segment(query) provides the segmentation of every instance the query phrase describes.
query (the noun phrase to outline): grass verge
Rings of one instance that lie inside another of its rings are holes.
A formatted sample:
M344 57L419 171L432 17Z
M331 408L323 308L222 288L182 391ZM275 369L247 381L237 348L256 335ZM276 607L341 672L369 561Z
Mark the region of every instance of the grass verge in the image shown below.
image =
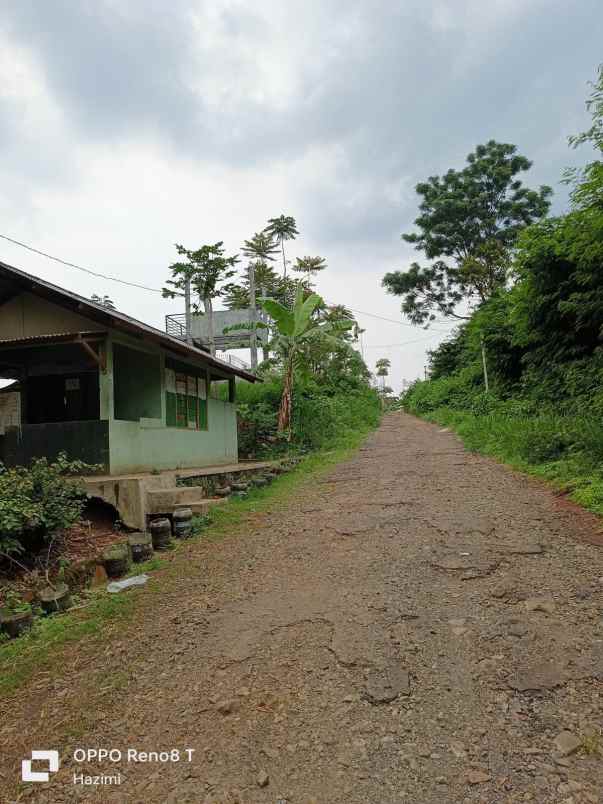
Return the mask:
M280 507L285 507L290 494L309 480L326 472L333 466L349 457L370 432L372 427L356 432L348 431L329 449L307 455L291 472L280 476L269 486L252 490L246 499L232 499L224 505L213 509L210 524L205 523L192 539L176 543L175 547L165 558L158 553L148 562L135 566L129 574L154 573L152 585L122 593L110 594L103 590L92 593L86 605L48 618L38 618L30 632L21 638L0 644L0 697L8 696L22 686L36 673L51 670L60 665L61 647L86 638L87 642L108 638L111 627L133 615L144 595L162 591L161 581L169 576L186 574L186 555L195 541L216 541L237 530L244 522L247 515Z
M583 422L577 418L550 415L534 416L511 416L499 413L484 415L443 407L424 413L421 417L452 429L461 437L467 449L487 455L516 469L548 481L557 489L568 493L570 499L585 508L599 515L603 515L603 471L601 461L601 446L598 432L589 433ZM580 429L580 438L575 437Z

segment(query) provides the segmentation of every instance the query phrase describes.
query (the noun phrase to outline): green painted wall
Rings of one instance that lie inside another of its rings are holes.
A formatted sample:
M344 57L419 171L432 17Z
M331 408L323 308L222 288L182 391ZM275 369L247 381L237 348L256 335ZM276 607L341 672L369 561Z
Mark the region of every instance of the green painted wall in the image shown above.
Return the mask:
M212 398L208 398L208 430L191 430L166 426L165 354L160 347L148 346L124 335L112 333L107 340L107 372L100 375L100 394L101 418L109 422L110 473L117 474L158 469L190 468L231 463L238 461L236 406L232 403ZM117 420L114 415L114 399L113 344L120 344L158 357L160 362L161 402L161 415L156 418L144 418L138 421Z
M139 423L115 420L109 421L110 465L112 474L159 469L191 468L237 462L236 405L209 398L208 422L209 426L207 431L165 427L160 421L148 420Z
M138 421L142 418L161 418L161 397L162 387L160 359L159 354L151 354L114 342L113 347L114 407L114 418L119 420Z

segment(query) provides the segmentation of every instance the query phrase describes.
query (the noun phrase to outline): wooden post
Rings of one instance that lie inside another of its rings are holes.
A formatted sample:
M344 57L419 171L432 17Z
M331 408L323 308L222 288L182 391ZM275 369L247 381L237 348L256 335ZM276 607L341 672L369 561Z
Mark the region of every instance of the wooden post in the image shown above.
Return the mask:
M255 372L257 365L257 331L256 327L257 321L256 295L255 280L255 264L253 260L249 263L249 285L250 297L251 319L250 354L251 369Z
M189 276L185 283L185 327L186 331L185 335L187 343L192 344L193 340L192 337L192 327L191 304L191 281Z

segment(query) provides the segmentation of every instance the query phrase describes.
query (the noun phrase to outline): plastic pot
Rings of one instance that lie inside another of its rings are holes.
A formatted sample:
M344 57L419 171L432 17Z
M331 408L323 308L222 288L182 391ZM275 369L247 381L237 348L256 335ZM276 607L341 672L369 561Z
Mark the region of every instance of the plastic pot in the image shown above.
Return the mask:
M41 607L46 614L51 614L57 612L64 611L70 607L71 603L69 587L64 583L59 583L56 588L48 587L44 588L38 595Z
M189 538L192 534L192 510L189 508L180 508L175 510L172 517L173 523L173 531L175 538Z
M128 570L130 566L130 556L129 545L125 544L118 544L111 547L103 553L103 563L108 576L111 577L119 577L125 574Z
M167 550L172 544L172 528L169 519L165 518L162 518L151 521L150 528L153 546L155 550Z
M31 611L27 611L13 612L3 608L0 612L0 630L7 634L11 638L17 638L32 627L33 623L33 615Z
M152 538L150 534L140 532L136 532L129 535L128 540L132 556L132 559L136 564L150 559L153 555L153 547Z

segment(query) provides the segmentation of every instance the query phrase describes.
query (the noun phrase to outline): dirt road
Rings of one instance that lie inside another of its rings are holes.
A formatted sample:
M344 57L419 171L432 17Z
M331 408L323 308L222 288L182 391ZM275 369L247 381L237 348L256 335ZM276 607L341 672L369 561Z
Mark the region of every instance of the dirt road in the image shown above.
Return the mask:
M45 802L236 802L449 804L453 802L598 802L603 786L603 742L594 735L603 728L603 548L595 545L598 523L537 483L479 456L466 453L456 436L402 414L392 414L354 457L298 491L283 510L250 518L247 533L191 548L181 578L167 583L163 594L148 596L148 610L138 613L124 635L102 651L81 645L68 651L60 679L40 676L2 712L0 743L7 800L18 800L14 781L21 759L33 748L59 748L62 768L47 784L28 784L23 800ZM73 750L101 747L122 750L120 762L76 762ZM180 762L127 762L126 750L150 751L180 749ZM74 785L73 774L120 776L120 784ZM191 762L186 761L186 748L194 749Z

